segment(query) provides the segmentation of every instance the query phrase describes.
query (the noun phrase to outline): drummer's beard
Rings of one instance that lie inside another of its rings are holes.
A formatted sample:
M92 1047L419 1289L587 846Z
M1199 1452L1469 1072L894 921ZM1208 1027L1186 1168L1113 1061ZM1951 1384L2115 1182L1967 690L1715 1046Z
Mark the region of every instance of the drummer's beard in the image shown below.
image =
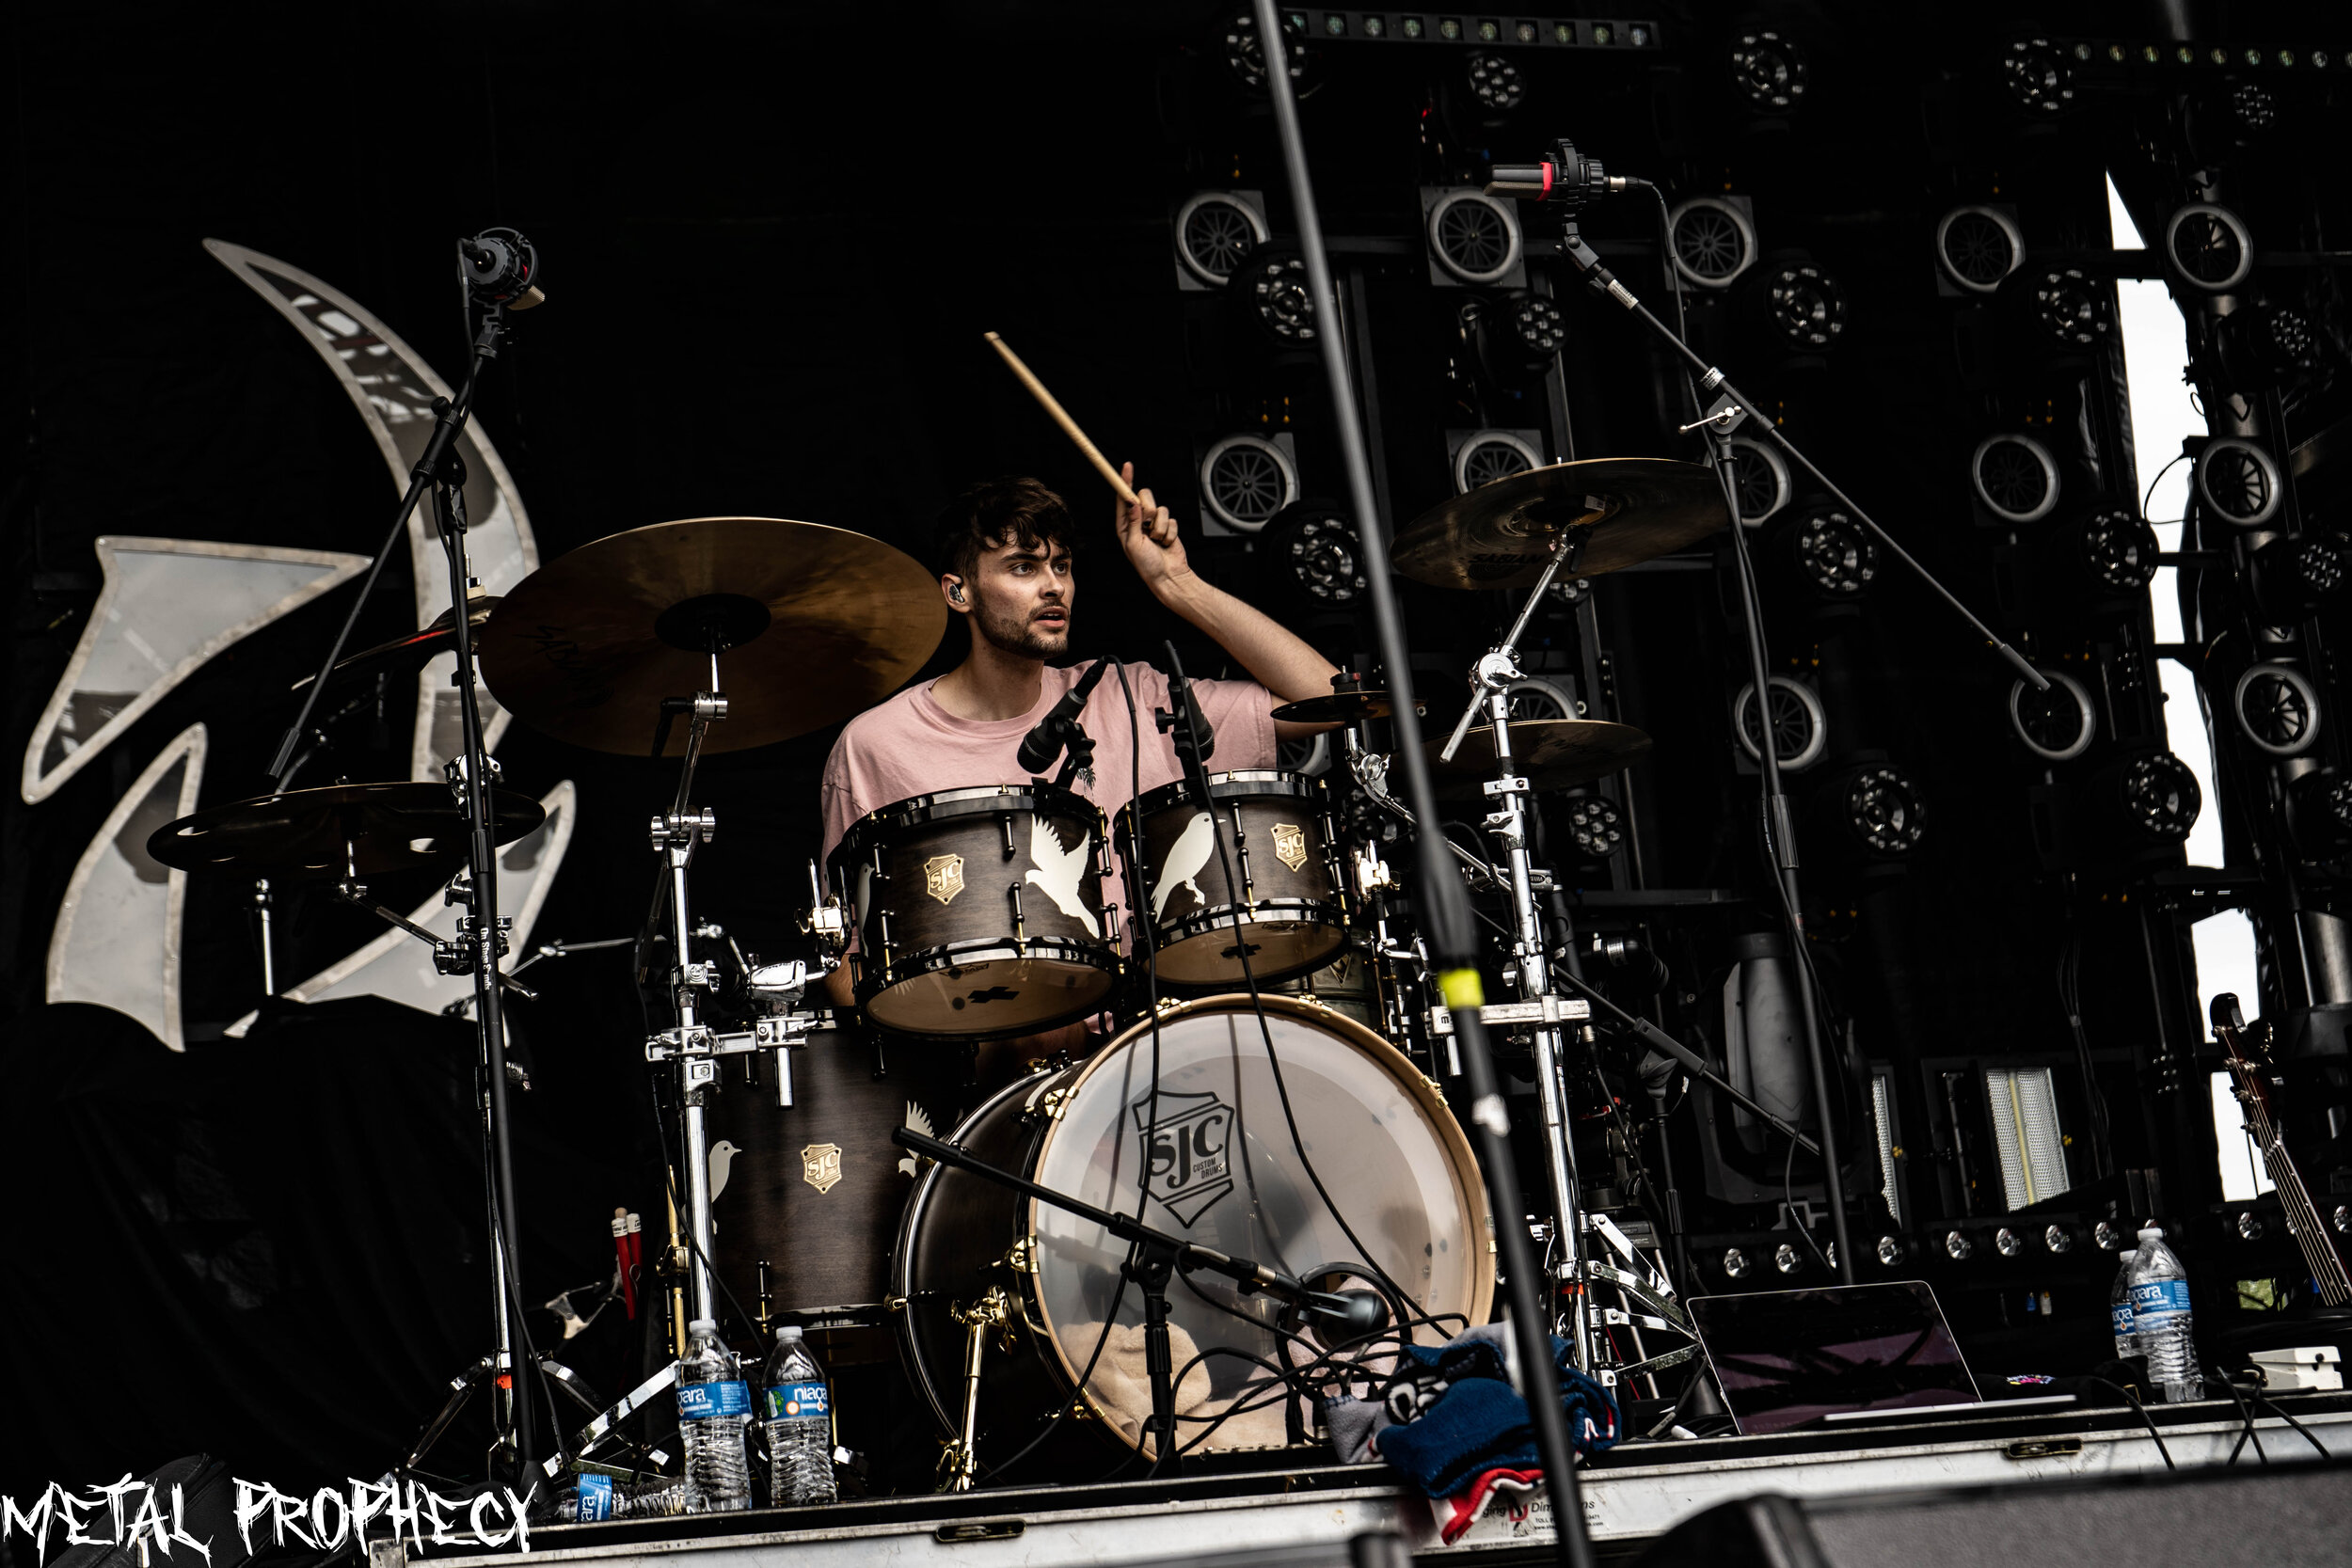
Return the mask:
M1033 607L1025 612L1009 612L982 599L973 619L975 632L998 650L1044 661L1067 651L1069 637L1068 610L1060 606L1064 618L1058 625L1041 622L1033 617L1044 607Z

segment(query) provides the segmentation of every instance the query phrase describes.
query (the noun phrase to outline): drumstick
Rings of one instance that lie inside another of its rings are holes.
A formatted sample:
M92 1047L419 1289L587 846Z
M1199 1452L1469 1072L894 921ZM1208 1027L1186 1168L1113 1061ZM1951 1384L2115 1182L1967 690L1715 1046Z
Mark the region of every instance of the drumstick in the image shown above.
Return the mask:
M1125 503L1135 504L1138 499L1118 470L1104 457L1057 401L1002 339L993 330L984 335L1037 401L1096 467Z

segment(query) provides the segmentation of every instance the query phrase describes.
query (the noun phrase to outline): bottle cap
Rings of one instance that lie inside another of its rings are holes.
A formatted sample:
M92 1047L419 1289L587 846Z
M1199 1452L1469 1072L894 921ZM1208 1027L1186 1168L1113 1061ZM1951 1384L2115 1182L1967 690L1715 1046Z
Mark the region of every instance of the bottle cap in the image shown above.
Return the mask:
M2148 1243L2152 1239L2160 1243L2165 1235L2160 1227L2142 1227L2137 1234L2142 1243Z
M799 1341L804 1338L804 1332L802 1326L797 1324L785 1324L777 1326L776 1335L779 1341Z
M705 1337L716 1338L718 1330L717 1322L713 1319L697 1319L690 1322L688 1325L689 1338Z

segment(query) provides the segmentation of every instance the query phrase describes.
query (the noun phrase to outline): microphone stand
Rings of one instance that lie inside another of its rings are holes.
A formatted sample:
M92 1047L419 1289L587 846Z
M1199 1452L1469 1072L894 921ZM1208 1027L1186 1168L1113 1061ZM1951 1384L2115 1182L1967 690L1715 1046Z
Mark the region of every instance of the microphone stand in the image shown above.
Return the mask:
M1758 757L1764 791L1761 827L1781 901L1794 966L1813 1097L1820 1117L1820 1154L1840 1284L1856 1282L1841 1155L1829 1088L1831 1078L1809 968L1794 832L1771 721L1771 694L1760 594L1745 525L1740 520L1736 469L1729 439L1757 406L1626 288L1599 261L1570 214L1564 215L1558 251L1594 288L1631 312L1645 327L1698 373L1697 387L1717 399L1685 433L1700 430L1708 440L1727 509L1745 633L1744 641L1759 731ZM2037 689L2047 689L2047 679L1983 623L1795 447L1772 420L1760 420L1755 428L1815 481L1906 567L1974 628Z
M1410 807L1431 829L1414 835L1420 873L1430 905L1427 920L1439 990L1455 1021L1456 1038L1471 1101L1470 1120L1487 1186L1519 1367L1530 1381L1553 1365L1548 1308L1539 1291L1542 1270L1531 1245L1509 1140L1511 1125L1478 1009L1484 1001L1478 945L1467 892L1450 872L1432 780L1413 693L1410 654L1373 485L1363 424L1343 344L1343 313L1335 289L1308 165L1295 87L1287 69L1287 37L1276 0L1252 0L1314 310L1324 325L1316 336L1346 479L1381 656L1394 702L1393 724ZM1551 1506L1555 1556L1564 1568L1596 1568L1571 1438L1558 1397L1526 1399Z
M941 1164L977 1176L1033 1199L1051 1204L1100 1227L1137 1249L1137 1256L1120 1271L1140 1287L1145 1306L1144 1342L1153 1414L1147 1429L1153 1436L1155 1457L1176 1465L1174 1381L1168 1289L1176 1273L1210 1272L1233 1280L1245 1293L1260 1291L1309 1314L1366 1333L1376 1332L1380 1325L1364 1322L1356 1306L1343 1295L1314 1291L1300 1280L1248 1258L1236 1258L1141 1223L1133 1217L1086 1202L992 1164L955 1145L898 1126L889 1135L897 1145Z

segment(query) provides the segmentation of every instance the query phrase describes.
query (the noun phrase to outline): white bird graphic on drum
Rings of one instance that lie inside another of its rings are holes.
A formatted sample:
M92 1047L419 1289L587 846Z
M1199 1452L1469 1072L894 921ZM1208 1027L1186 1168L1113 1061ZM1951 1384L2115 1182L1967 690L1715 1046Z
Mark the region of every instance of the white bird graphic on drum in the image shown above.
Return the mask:
M1086 867L1089 843L1083 835L1077 847L1066 851L1043 817L1031 816L1030 853L1032 867L1025 874L1025 881L1039 886L1062 912L1082 923L1089 936L1100 938L1101 931L1095 916L1079 898L1079 888Z
M1152 898L1152 916L1155 923L1162 918L1169 897L1179 885L1190 890L1196 904L1205 908L1207 901L1194 879L1206 865L1216 849L1215 829L1209 813L1197 813L1171 847L1155 884Z
M714 1204L725 1189L730 1176L733 1157L743 1151L730 1141L722 1140L708 1149L709 1198Z

